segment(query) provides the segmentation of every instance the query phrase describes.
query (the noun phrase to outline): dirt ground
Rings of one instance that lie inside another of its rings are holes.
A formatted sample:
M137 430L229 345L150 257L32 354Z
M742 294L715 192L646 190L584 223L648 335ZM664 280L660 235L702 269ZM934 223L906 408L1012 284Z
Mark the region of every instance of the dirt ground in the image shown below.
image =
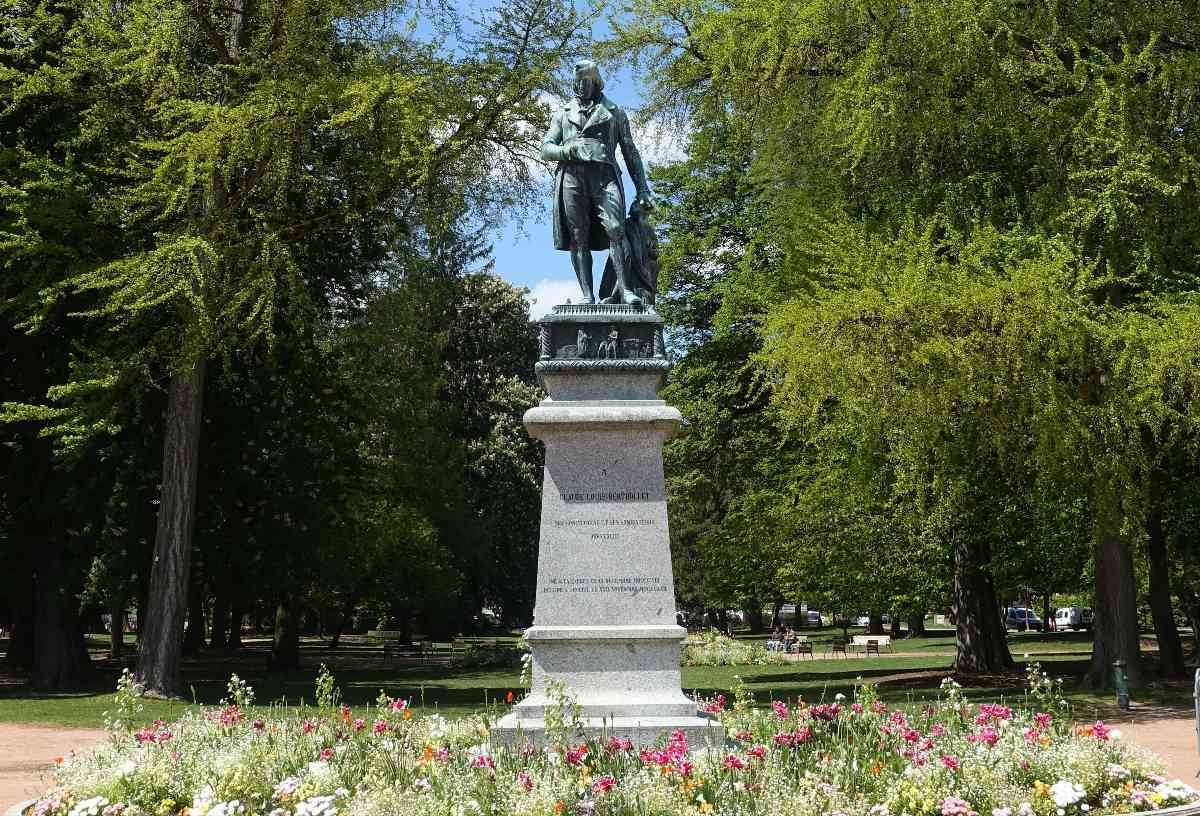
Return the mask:
M15 724L0 724L0 813L21 801L35 797L49 785L50 771L56 759L87 748L105 738L104 731L89 729L71 729ZM1178 778L1194 786L1199 785L1200 760L1191 712L1183 709L1165 708L1135 709L1128 714L1108 721L1122 730L1122 739L1145 746L1161 756L1168 766L1169 778Z
M93 729L67 729L34 725L0 724L0 814L19 802L35 797L50 785L50 770L58 757L68 756L72 751L84 750L105 738L105 731Z

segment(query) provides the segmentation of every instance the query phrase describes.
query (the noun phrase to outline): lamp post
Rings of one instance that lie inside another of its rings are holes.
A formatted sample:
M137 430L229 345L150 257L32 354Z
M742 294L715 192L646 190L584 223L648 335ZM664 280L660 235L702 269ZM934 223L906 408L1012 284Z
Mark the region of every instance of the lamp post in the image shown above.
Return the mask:
M1113 675L1118 707L1123 710L1128 710L1130 707L1130 703L1126 672L1125 671L1126 661L1119 658L1113 662Z

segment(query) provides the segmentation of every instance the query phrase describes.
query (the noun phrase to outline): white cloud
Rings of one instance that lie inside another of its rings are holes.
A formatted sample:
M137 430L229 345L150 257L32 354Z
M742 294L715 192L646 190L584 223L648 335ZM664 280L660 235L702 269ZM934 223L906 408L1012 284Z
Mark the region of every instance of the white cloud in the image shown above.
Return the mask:
M563 277L561 278L542 278L534 285L526 296L531 308L531 314L535 317L539 317L556 305L564 304L569 301L578 302L581 297L580 289L578 283L572 278Z
M650 166L677 162L686 158L691 135L688 129L680 127L673 123L651 119L646 121L632 123L633 137L645 164Z

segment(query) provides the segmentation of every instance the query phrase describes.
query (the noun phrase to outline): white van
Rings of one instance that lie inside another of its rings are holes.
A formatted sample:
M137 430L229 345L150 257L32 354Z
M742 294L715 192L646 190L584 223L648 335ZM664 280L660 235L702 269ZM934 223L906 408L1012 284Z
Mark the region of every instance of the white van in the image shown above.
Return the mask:
M1058 631L1063 631L1069 628L1075 631L1083 629L1091 630L1093 622L1093 614L1092 609L1074 606L1058 608L1055 614L1055 626Z

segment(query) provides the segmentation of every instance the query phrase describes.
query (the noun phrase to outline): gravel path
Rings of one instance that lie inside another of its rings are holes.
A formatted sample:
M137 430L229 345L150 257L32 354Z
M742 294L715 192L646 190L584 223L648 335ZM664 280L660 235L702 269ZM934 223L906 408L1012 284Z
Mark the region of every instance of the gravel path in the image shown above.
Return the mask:
M105 738L105 732L97 729L68 729L34 725L14 724L0 724L0 813L20 802L34 797L47 788L51 782L50 772L57 758L67 756L73 751L86 749Z

